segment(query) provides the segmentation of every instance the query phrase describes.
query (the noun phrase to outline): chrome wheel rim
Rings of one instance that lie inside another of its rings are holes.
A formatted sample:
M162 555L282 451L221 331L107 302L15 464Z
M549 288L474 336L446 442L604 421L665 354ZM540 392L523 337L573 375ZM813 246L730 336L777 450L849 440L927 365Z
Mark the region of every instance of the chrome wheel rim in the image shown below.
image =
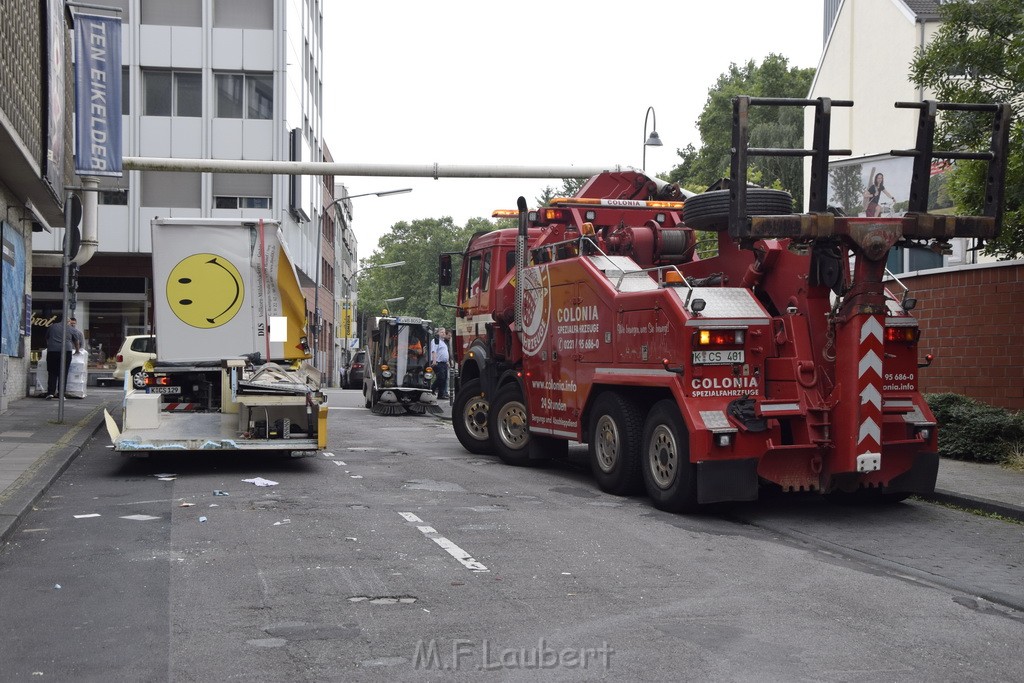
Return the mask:
M648 464L654 483L661 489L668 489L674 481L677 475L679 460L679 450L674 434L666 425L659 425L654 429L648 449Z
M504 444L512 450L518 450L525 446L528 437L527 424L527 416L525 405L519 402L509 402L503 407L497 423L499 428L499 436Z
M597 464L601 471L607 474L612 472L617 462L620 449L620 435L615 421L609 415L602 415L597 422L595 444L595 450L597 458Z
M477 440L486 441L489 436L488 432L487 419L489 408L489 402L482 397L478 396L470 399L466 404L463 414L463 422L466 429L467 433Z

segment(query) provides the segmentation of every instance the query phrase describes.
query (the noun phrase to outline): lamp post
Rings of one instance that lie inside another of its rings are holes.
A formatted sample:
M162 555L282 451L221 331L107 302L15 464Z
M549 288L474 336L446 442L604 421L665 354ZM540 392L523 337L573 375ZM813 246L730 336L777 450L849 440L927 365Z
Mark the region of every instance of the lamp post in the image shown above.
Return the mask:
M662 146L663 144L656 130L656 114L652 105L647 110L645 117L644 130L645 139L643 149L643 153L642 170L646 170L646 148L649 146ZM647 125L648 117L652 118L652 128L649 137L647 135Z
M387 304L398 303L404 301L406 297L402 296L403 297L397 297L385 299L384 302ZM390 312L390 306L389 308L389 314Z
M350 298L352 283L357 278L358 274L367 270L396 268L405 265L406 262L404 260L390 263L369 265L358 269L349 277L342 275L347 284L347 293L342 307L348 306L351 311L351 303ZM347 363L349 356L349 351L348 347L349 339L349 325L346 320L344 335L344 361Z
M314 367L317 363L320 337L319 300L321 265L321 254L323 235L323 226L321 225L316 244L316 260L315 267L316 271L314 297L315 337L313 347L313 355ZM413 188L402 188L375 192L370 192L343 196L333 201L324 208L323 212L325 216L329 214L330 210L342 202L350 199L368 196L375 196L380 197L411 192ZM347 347L346 349L346 360L347 358Z

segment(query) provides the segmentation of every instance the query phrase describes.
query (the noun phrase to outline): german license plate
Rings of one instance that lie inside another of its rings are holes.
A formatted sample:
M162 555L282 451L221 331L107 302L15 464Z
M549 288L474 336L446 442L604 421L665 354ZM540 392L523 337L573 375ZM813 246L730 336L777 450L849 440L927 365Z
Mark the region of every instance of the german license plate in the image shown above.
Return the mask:
M744 350L703 350L699 351L694 351L692 361L694 365L713 365L743 363L745 358Z
M157 394L181 394L181 387L177 386L157 386L148 388L148 393Z

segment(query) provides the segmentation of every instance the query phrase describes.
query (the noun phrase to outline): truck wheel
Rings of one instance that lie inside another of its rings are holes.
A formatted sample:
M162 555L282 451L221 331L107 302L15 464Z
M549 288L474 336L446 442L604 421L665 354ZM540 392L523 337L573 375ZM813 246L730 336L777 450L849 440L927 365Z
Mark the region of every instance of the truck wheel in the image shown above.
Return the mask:
M455 395L452 411L454 431L459 441L467 451L475 454L486 455L494 453L493 445L489 436L488 423L489 402L482 392L480 379L474 379L466 382L461 386Z
M372 404L369 392L368 393L364 385L362 389L364 397L364 407L368 409L372 408Z
M689 227L699 229L727 228L729 212L729 190L715 190L702 193L686 199L683 210L684 223ZM748 187L746 194L747 214L751 216L758 215L787 215L793 213L792 196L786 191Z
M678 512L695 509L697 502L696 477L695 466L690 462L688 434L685 424L674 401L664 399L655 404L646 421L643 433L642 470L645 488L655 507L665 511Z
M499 389L490 407L488 423L489 432L492 436L496 453L504 463L515 466L524 466L532 464L530 443L531 439L528 429L528 410L519 386L513 382Z
M600 488L605 491L617 495L627 495L637 492L642 476L640 466L640 447L642 436L642 418L639 408L631 401L614 392L604 392L595 401L591 414L589 440L589 450L592 472Z

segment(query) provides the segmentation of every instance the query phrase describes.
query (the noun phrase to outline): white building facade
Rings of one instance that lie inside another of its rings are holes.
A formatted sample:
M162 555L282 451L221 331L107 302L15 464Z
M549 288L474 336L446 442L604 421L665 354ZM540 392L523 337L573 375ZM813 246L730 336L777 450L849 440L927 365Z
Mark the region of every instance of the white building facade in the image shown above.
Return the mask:
M908 196L910 157L892 158L890 150L913 148L916 138L918 111L913 109L895 109L894 102L921 102L933 95L914 86L909 77L910 65L917 49L927 45L941 24L938 13L939 0L825 0L825 37L823 51L808 98L826 97L836 100L854 100L853 108L832 108L831 145L832 149L851 149L850 159L836 159L836 165L860 166L866 188L868 177L883 171L886 186L893 195L890 210L898 211ZM963 240L954 240L952 255L943 256L922 250L893 249L888 266L893 273L907 272L967 263L976 260L976 252L969 250L973 243ZM813 108L805 112L805 146L812 146ZM805 161L805 198L809 193L810 159Z
M122 147L124 156L138 157L299 161L324 160L322 120L323 15L322 0L103 0L122 10ZM312 300L321 281L321 258L325 252L321 239L333 239L333 218L324 217L325 192L334 192L334 184L321 177L222 173L126 171L122 178L102 178L98 212L98 251L81 269L77 316L88 337L94 370L109 360L123 336L150 330L151 252L150 221L155 217L235 217L279 220L307 293L311 321L314 316ZM34 284L33 307L41 313L59 298L59 278L42 276ZM34 235L34 252L60 250L62 231ZM319 306L334 312L334 287L321 287ZM318 359L318 366L334 355L328 352Z

